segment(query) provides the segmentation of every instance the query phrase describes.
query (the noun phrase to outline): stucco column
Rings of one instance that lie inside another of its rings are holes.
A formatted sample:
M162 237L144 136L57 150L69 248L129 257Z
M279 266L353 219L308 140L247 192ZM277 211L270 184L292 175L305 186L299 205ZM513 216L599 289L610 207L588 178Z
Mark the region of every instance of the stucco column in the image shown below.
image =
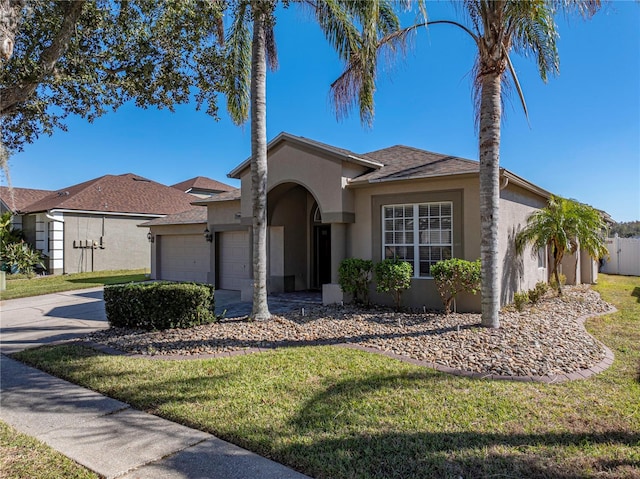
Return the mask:
M338 283L338 271L341 261L345 258L346 252L346 224L342 223L331 223L331 283L322 285L323 304L327 305L332 304L341 303L345 297Z
M346 251L346 224L342 223L333 223L331 226L331 282L338 284L338 271L341 261L345 259Z

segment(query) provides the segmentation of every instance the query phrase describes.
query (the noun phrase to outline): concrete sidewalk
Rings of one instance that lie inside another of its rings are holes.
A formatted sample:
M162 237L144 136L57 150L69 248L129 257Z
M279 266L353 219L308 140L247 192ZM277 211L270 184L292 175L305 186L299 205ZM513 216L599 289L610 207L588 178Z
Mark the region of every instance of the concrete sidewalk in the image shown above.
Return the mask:
M1 302L0 307L0 335L0 419L23 433L39 439L70 458L107 478L140 479L303 479L307 477L284 466L202 432L132 409L129 405L54 377L10 358L4 354L39 345L71 338L106 326L101 288Z

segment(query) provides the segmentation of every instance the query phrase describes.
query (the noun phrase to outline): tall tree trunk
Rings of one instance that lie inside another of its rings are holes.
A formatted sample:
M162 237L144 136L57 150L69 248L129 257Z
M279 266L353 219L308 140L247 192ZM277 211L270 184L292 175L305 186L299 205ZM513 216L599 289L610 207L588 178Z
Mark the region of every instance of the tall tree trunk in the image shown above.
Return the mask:
M46 76L51 74L60 58L64 53L68 44L76 30L76 25L85 5L85 1L76 0L65 2L60 4L61 15L63 16L61 27L41 54L37 61L38 66L32 78L17 84L8 86L0 90L0 116L4 116L12 113L18 109L20 104L28 100L34 93ZM7 0L0 0L0 15L4 14L3 9ZM3 29L1 38L3 42L9 39ZM8 4L22 4L17 0L10 0Z
M25 0L0 0L0 57L4 60L9 60L12 56L15 43L15 38L22 19L22 10L25 4Z
M499 72L490 72L482 75L480 114L479 148L480 171L479 176L480 192L481 244L481 294L482 310L481 323L483 327L499 328L499 301L500 287L498 273L498 229L499 195L499 160L501 117L501 84Z
M267 253L266 246L267 224L267 144L266 121L266 52L265 13L259 9L254 7L253 41L252 47L251 100L251 133L252 155L251 165L253 228L253 304L251 316L252 320L267 320L271 317L268 307L267 299L266 274Z

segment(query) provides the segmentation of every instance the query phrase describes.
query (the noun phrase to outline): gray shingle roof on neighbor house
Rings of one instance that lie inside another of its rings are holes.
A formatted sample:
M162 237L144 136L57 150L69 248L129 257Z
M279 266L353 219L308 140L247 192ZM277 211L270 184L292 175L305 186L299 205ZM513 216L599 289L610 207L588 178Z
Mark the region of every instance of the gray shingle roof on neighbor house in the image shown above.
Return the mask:
M238 200L241 198L241 189L234 189L236 190L220 193L215 195L211 197L193 201L192 202L193 205L205 205L209 203Z
M0 189L0 200L13 212L21 212L28 206L40 200L53 193L51 190L46 190L23 188L19 188L2 186Z
M221 192L232 191L236 189L236 188L232 186L207 177L198 176L170 186L172 187L188 193L192 190L200 190L214 192L214 193Z
M137 226L144 227L166 225L195 224L205 224L207 221L207 209L201 206L197 206L189 210L148 221Z
M425 178L439 176L454 175L479 172L479 163L475 161L401 145L398 145L367 153L363 155L383 164L381 168L377 169L353 179L349 184L354 184L384 181Z
M33 213L55 209L68 210L157 215L163 215L176 213L192 209L193 196L170 187L130 173L120 175L107 175L49 193L43 198L25 207L22 213Z

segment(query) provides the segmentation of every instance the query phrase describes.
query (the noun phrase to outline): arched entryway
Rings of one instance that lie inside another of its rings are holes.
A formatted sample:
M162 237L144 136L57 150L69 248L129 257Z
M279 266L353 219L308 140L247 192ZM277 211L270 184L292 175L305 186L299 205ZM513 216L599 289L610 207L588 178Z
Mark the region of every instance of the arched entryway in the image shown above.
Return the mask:
M323 284L331 283L331 224L323 224L321 209L312 193L305 186L292 182L287 182L274 187L268 194L268 226L269 230L268 245L268 253L269 292L284 292L310 290L321 290Z

